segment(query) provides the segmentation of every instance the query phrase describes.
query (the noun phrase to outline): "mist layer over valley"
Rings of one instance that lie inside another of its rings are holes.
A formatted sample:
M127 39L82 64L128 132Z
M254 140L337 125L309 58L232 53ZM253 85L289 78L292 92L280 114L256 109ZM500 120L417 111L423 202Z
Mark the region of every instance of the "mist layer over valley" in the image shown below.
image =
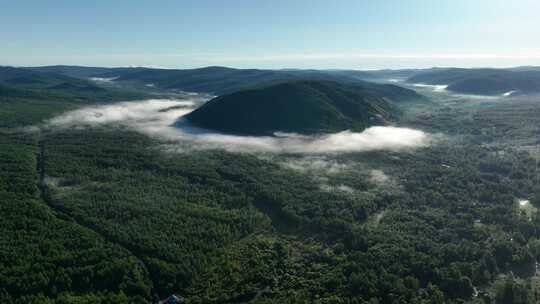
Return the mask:
M355 152L381 150L398 150L419 148L429 144L430 136L419 130L387 126L379 126L371 127L359 133L349 131L320 135L304 135L289 133L277 133L273 136L241 136L224 134L209 130L195 127L181 117L195 110L196 106L204 103L204 99L195 99L167 100L154 99L150 100L125 102L100 106L92 106L65 113L52 119L46 124L50 127L69 128L114 125L126 126L142 133L162 140L176 142L177 146L169 145L179 151L196 149L224 149L228 151L242 152L300 153L305 154L343 152Z

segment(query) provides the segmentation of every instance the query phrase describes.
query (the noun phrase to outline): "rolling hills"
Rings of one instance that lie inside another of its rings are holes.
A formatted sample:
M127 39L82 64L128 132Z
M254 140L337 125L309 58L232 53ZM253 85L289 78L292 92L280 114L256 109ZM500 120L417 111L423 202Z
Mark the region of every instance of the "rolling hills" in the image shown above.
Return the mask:
M482 95L499 95L508 93L524 95L540 93L540 71L531 68L510 70L502 69L470 69L453 68L449 69L433 69L429 71L418 73L408 78L406 82L413 83L420 83L436 85L447 85L447 90L458 93Z
M287 81L307 79L316 80L327 80L341 82L354 83L364 81L378 81L392 79L403 79L410 83L417 83L437 85L447 85L448 90L456 93L486 95L498 95L510 92L523 95L540 93L540 70L536 67L521 67L505 69L487 68L477 68L473 69L455 68L406 69L369 71L353 70L313 70L291 69L274 70L262 69L240 69L216 66L190 69L164 69L140 67L121 67L115 68L72 66L54 66L32 67L24 69L29 71L66 76L86 80L93 77L113 79L117 83L132 84L142 86L150 85L161 89L174 90L220 95L234 92L249 87L274 84ZM18 81L25 82L24 78Z
M35 69L8 67L0 67L0 97L30 97L38 99L55 99L75 98L81 100L92 100L97 103L101 100L132 98L139 96L147 96L143 93L134 93L124 89L105 88L87 79L65 75L50 67L46 67L42 69Z
M130 100L150 97L148 93L134 90L114 87L103 87L92 81L59 74L30 70L22 68L0 67L0 128L40 123L54 115L83 105L104 103L113 101Z
M208 93L219 95L236 91L243 88L286 81L304 79L327 80L355 82L361 79L368 79L373 77L368 72L349 70L307 70L291 69L277 70L255 69L240 69L214 66L191 69L163 69L138 67L128 68L110 68L67 66L46 66L27 68L33 71L51 73L84 79L95 77L114 79L115 83L121 83L141 85L151 85L161 89L188 91L186 92Z
M31 70L23 68L5 67L0 67L0 84L32 90L75 90L82 89L87 91L92 90L100 91L101 89L92 82L85 79L77 78L55 73L51 73Z

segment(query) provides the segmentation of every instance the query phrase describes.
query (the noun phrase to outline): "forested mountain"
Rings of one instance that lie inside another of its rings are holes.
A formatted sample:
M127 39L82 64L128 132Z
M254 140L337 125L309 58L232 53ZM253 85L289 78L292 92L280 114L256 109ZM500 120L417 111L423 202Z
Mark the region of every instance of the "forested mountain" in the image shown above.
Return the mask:
M250 86L265 85L286 81L303 79L322 80L329 80L343 82L358 82L362 80L374 80L405 79L410 83L418 83L438 85L447 85L448 90L458 93L486 95L499 95L513 91L514 95L525 94L536 94L540 92L540 73L537 67L521 67L509 69L494 69L490 68L478 69L449 68L409 69L365 71L351 70L309 70L293 69L275 70L253 69L238 69L222 67L208 67L182 70L176 69L163 69L136 67L132 68L112 68L65 66L45 66L28 68L28 70L82 78L90 78L94 77L110 79L121 82L155 86L165 89L172 89L193 92L201 92L219 95L236 91Z
M28 89L65 90L63 89L78 90L94 90L98 91L102 89L92 82L85 80L62 75L60 74L52 73L38 72L22 68L4 67L0 67L0 84L22 87Z
M20 68L0 67L0 128L22 126L40 123L46 118L66 110L89 104L98 104L113 101L130 100L149 97L151 95L145 92L100 86L91 81L57 74L32 71Z
M165 89L172 89L185 91L218 94L229 93L245 87L297 79L318 79L354 82L363 79L373 77L367 72L348 70L298 70L294 69L280 70L248 69L238 69L223 67L208 67L182 70L176 69L132 68L102 68L67 66L47 66L43 67L28 68L34 71L57 73L70 76L88 78L92 77L107 78L113 78L114 81L156 86Z
M78 66L60 65L53 66L29 67L24 68L32 71L50 73L58 74L72 77L83 78L88 78L115 71L119 72L123 70L134 70L137 68L117 68L95 67Z
M68 76L54 72L46 72L24 68L4 67L0 67L0 99L6 97L32 97L38 99L45 99L49 100L55 98L60 99L73 98L80 101L92 99L94 103L102 100L123 99L132 99L138 96L148 96L144 93L137 93L124 90L117 90L109 87L105 88L89 80Z
M344 84L328 81L312 81L292 81L259 88L248 89L215 98L189 114L185 118L196 125L206 128L227 132L245 134L257 134L270 135L277 131L303 133L324 133L340 131L348 129L361 130L373 125L385 124L397 117L398 111L392 101L410 100L414 97L421 101L421 96L412 91L394 86L369 84L361 85Z
M435 69L428 72L420 72L408 78L406 82L413 83L419 83L439 85L448 85L447 89L454 92L460 93L484 95L498 95L511 92L515 95L524 94L536 94L540 93L540 72L532 68L525 68L512 70L498 69L460 69L455 68L451 69Z

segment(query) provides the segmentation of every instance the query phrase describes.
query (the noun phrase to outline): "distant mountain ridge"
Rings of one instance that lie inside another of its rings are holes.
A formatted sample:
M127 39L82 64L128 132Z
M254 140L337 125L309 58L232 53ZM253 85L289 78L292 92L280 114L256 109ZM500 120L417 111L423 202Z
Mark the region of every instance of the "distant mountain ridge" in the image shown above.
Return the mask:
M28 67L29 70L42 72L55 73L72 77L85 78L113 78L118 82L130 82L142 85L152 85L164 89L180 90L189 92L208 93L219 95L236 91L243 88L265 84L269 84L292 80L306 79L354 82L363 79L368 79L374 77L367 72L351 70L299 70L295 69L283 70L249 69L239 69L215 66L192 69L163 69L136 67L132 68L110 68L67 66Z
M399 115L399 111L394 102L409 100L415 95L419 99L423 98L413 91L395 86L381 85L366 83L362 85L354 84L346 84L323 80L302 80L285 82L256 88L243 90L215 98L184 117L188 121L200 127L228 133L255 135L271 135L279 131L305 134L338 132L348 129L360 131L374 125L384 125L396 119Z
M122 67L114 68L71 66L60 66L53 66L23 68L32 71L85 79L94 78L108 78L120 83L132 83L140 85L150 85L163 89L184 91L220 95L255 86L275 84L280 82L305 79L318 80L326 80L350 83L357 83L362 80L373 81L404 80L409 83L419 83L437 85L448 85L447 89L456 93L490 95L498 95L510 92L517 94L540 94L540 67L526 66L505 69L485 68L478 69L452 68L446 68L379 70L362 71L358 70L313 70L291 69L274 70L262 69L242 69L214 66L192 69L164 69L140 67Z
M94 84L96 83L87 80L68 76L61 74L46 72L23 68L4 67L0 67L0 84L7 86L14 86L25 89L44 90L80 90L78 89L99 91L102 89Z
M499 95L507 93L518 94L540 94L540 70L533 67L522 67L513 69L466 69L455 68L443 69L437 69L427 72L419 73L408 78L406 82L413 83L419 83L437 85L447 85L447 90L458 93L484 95Z
M69 76L53 72L49 70L6 67L0 67L0 97L11 97L41 99L68 98L67 97L77 98L86 100L91 99L98 103L101 99L120 98L123 96L133 98L133 96L143 96L143 94L105 88L88 79Z

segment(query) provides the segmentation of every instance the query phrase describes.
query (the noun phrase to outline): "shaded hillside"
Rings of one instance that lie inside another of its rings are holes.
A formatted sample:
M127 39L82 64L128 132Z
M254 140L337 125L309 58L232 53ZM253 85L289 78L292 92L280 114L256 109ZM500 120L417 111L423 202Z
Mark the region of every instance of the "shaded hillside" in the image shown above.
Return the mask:
M0 97L39 97L34 93L26 90L22 90L15 88L11 87L0 84Z
M313 81L306 80L287 82L269 86L244 90L215 98L186 116L187 120L201 127L232 133L246 134L267 135L278 131L302 133L316 133L335 132L348 129L361 130L373 125L385 124L397 117L397 110L390 100L399 101L403 99L408 99L413 95L419 96L412 91L394 86L368 85L350 85L327 81Z
M413 90L390 84L378 84L367 82L362 82L358 84L370 93L376 95L381 96L388 99L394 103L399 104L411 102L425 102L429 99Z

